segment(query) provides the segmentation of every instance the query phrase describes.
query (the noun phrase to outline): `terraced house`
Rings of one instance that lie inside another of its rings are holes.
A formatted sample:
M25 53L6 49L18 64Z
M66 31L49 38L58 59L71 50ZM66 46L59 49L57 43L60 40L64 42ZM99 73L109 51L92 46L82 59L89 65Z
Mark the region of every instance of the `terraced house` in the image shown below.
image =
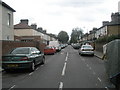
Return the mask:
M97 38L107 35L105 36L119 35L120 33L120 13L118 12L114 13L112 13L111 16L111 22L107 21L105 21L103 22L103 26L99 28L98 29L96 32L96 38Z
M92 28L94 29L90 31L88 35L87 32L83 37L81 41L86 40L90 40L91 41L92 40L93 42L93 39L97 39L101 37L108 36L116 35L120 35L120 12L115 12L117 13L112 13L111 16L111 21L110 22L108 21L103 21L103 25L99 28Z
M15 41L36 41L47 44L50 40L51 41L57 40L55 38L50 36L50 35L46 33L46 30L44 30L41 28L37 28L37 25L35 24L29 25L29 20L27 19L22 19L19 21L21 22L15 25L14 26Z

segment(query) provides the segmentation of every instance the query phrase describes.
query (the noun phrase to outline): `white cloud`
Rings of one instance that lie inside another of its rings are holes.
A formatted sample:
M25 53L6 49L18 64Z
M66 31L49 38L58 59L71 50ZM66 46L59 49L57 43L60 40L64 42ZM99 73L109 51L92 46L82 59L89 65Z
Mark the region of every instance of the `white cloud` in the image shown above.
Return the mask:
M77 27L77 26L82 28L85 27L86 27L85 32L88 30L86 29L90 30L94 27L98 27L98 28L102 25L102 21L110 20L108 21L110 21L112 11L113 12L117 12L117 8L118 2L119 0L81 0L2 0L4 1L16 10L15 15L15 19L14 17L15 25L17 22L18 24L20 19L29 19L30 23L34 23L38 24L39 27L44 27L42 28L47 29L47 32L52 33L58 34L60 31L61 30L65 30L70 34L72 30L72 28Z

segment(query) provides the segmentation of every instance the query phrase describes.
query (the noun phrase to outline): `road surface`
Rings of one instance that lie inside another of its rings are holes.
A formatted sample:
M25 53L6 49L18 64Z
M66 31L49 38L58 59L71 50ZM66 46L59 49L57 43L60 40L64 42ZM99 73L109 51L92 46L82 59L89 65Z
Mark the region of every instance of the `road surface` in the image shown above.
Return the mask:
M2 74L2 88L7 88L10 90L14 89L15 88L55 88L59 89L70 88L103 88L106 90L110 90L107 88L105 88L109 85L111 85L108 80L107 77L105 70L104 63L104 61L103 61L98 58L94 56L81 56L78 54L78 50L73 49L71 46L68 46L60 52L59 52L54 55L46 55L46 61L45 65L37 66L35 71L30 73L26 70L15 71L13 72L8 73L4 72Z

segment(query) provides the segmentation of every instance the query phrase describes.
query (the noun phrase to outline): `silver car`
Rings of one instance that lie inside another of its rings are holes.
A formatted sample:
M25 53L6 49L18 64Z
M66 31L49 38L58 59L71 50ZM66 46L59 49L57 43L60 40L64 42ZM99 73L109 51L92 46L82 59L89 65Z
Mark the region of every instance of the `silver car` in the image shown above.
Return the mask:
M80 49L79 50L79 55L93 55L94 57L94 50L92 46L90 45L82 45Z

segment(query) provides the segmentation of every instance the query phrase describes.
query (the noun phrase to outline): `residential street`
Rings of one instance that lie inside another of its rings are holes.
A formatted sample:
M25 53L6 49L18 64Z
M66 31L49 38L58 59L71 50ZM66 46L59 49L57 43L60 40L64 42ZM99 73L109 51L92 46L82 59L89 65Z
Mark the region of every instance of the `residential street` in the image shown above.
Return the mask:
M106 88L106 90L110 90L105 87L112 85L109 82L107 78L106 71L105 73L104 61L101 60L95 56L81 56L79 55L77 50L74 49L70 46L68 46L60 52L59 52L54 55L46 55L46 64L44 65L38 66L34 72L30 73L25 70L11 72L9 73L3 72L2 77L2 84L3 88L7 88L11 90L11 89L16 88Z

